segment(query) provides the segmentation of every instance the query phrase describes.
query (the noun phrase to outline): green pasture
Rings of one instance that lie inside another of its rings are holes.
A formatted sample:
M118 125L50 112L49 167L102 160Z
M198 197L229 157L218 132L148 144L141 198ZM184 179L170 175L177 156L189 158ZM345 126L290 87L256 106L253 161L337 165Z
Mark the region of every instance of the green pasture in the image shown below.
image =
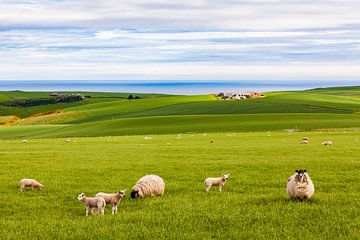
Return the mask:
M0 140L0 162L2 169L0 176L1 193L0 198L0 239L358 239L360 223L360 136L358 132L272 132L241 133L237 132L219 133L148 135L86 138L70 138L71 142L64 142L65 138L29 139L28 144L22 144L20 139ZM166 189L164 197L132 200L128 195L119 206L119 213L113 217L109 206L104 216L85 217L85 210L82 204L75 199L82 191L90 197L100 191L114 192L120 189L131 189L137 180L147 174L157 174L165 179ZM306 169L314 182L316 190L315 197L308 202L290 201L285 194L286 181L295 169ZM217 177L224 173L232 174L221 193L213 189L209 193L205 192L203 182L206 177ZM44 190L28 190L23 193L18 192L18 181L24 177L35 178L46 186ZM298 144L303 136L309 137L309 145ZM333 146L324 146L320 143L325 140L333 140Z

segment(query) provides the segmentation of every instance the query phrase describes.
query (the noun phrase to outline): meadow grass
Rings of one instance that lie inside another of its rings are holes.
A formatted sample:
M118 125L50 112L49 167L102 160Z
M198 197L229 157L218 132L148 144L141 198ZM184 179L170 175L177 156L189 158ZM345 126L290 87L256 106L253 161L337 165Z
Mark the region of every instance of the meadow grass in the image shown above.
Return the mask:
M1 193L0 198L0 239L194 239L360 239L360 205L360 135L355 132L306 132L298 133L270 132L236 133L225 133L152 135L152 140L145 140L145 135L114 137L77 138L75 142L66 143L62 138L44 139L31 139L26 145L17 140L0 140L0 162L2 169L0 176ZM130 189L140 177L151 173L159 175L166 181L166 191L164 197L132 200L128 195L119 206L119 213L112 217L111 208L107 207L105 216L95 216L85 217L85 210L82 204L75 199L82 191L91 197L99 191L114 192L120 189ZM316 191L314 198L307 202L290 201L286 196L285 188L288 177L297 169L306 168L315 185ZM224 173L231 173L230 178L220 193L214 189L206 194L203 182L206 177L217 177ZM23 177L35 178L47 186L43 191L29 190L19 193L17 183ZM311 138L308 145L298 144L303 136ZM328 139L333 140L334 146L322 146L321 142Z

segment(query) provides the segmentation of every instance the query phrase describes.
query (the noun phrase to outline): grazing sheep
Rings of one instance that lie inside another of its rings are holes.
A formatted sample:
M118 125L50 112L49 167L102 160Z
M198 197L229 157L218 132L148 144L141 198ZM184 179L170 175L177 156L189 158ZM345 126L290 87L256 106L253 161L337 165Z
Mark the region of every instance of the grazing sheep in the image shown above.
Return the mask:
M324 145L332 145L333 143L333 142L329 140L322 143Z
M68 143L72 141L70 139L66 139L65 142Z
M308 144L308 140L303 139L301 142L301 144Z
M286 191L288 195L291 199L296 199L301 201L310 199L314 194L315 190L314 185L309 176L306 172L306 170L295 170L296 174L292 175L288 180Z
M81 193L77 198L78 200L83 202L83 203L86 208L86 216L88 216L89 212L89 210L91 210L91 214L94 214L94 209L98 209L97 210L98 215L99 213L103 215L106 204L104 198L100 197L86 197L84 193Z
M23 139L22 142L23 143L28 143L28 140L27 139Z
M144 137L144 140L152 140L154 138L150 137Z
M307 137L303 137L302 140L304 140L308 141L310 139Z
M31 187L32 189L37 188L41 190L42 190L43 187L44 189L44 185L40 183L34 179L21 179L19 183L19 188L20 192L23 192L25 187Z
M215 143L215 140L210 140L209 143Z
M216 178L209 178L205 179L204 183L206 187L206 193L207 191L208 193L212 186L217 186L220 192L225 183L230 175L231 174L223 174L222 177Z
M132 187L131 198L136 198L138 195L140 198L149 197L163 195L165 190L165 184L162 178L156 175L146 175L138 180L134 187L133 188Z
M112 214L116 214L117 212L117 206L122 200L125 196L125 194L126 190L123 190L113 194L109 194L101 192L100 192L95 195L95 197L101 197L105 200L106 204L111 204L112 206Z

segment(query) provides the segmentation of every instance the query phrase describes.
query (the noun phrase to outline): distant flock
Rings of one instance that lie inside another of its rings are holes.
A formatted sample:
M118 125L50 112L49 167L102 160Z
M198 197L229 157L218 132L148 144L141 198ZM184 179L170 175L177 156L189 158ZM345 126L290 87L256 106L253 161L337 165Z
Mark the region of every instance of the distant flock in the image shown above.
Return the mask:
M87 197L83 192L76 198L83 203L86 209L86 217L90 213L104 214L106 205L112 205L112 214L116 214L118 205L125 197L127 189L114 193L106 193L100 192L95 195L95 197ZM303 170L295 170L295 173L288 180L286 191L290 199L303 201L304 200L308 200L315 194L315 187L310 177L305 169ZM131 190L131 198L135 198L139 197L141 198L157 196L162 196L165 191L165 183L163 179L156 175L146 175L138 180ZM205 186L205 191L209 192L212 186L217 187L219 191L221 191L231 174L224 174L220 177L216 178L206 178L204 182ZM34 179L23 178L19 183L19 189L22 193L26 187L43 190L44 185ZM301 144L308 144L309 138L305 137L301 140ZM322 143L324 145L332 145L332 141L328 140ZM27 143L26 138L21 143Z

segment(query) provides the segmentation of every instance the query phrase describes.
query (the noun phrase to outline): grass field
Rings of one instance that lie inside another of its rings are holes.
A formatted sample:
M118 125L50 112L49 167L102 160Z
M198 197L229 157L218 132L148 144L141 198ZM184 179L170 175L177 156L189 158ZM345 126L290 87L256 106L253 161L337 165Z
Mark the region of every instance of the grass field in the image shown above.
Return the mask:
M355 239L360 238L360 184L360 135L356 132L305 132L301 133L267 132L251 133L220 133L169 135L154 135L152 140L145 140L143 136L77 138L75 142L66 143L62 138L46 139L34 139L25 144L18 140L0 140L0 163L2 167L0 178L2 193L0 197L0 231L1 239L183 239ZM108 206L105 216L91 216L86 219L84 206L75 199L82 191L91 196L100 191L112 192L125 188L129 190L140 177L151 173L161 175L166 183L166 194L162 197L134 201L128 195L120 205L118 215L112 216ZM285 191L287 179L297 168L306 168L313 180L316 190L315 198L308 202L296 202L288 200ZM208 176L219 176L226 172L232 173L222 192L213 189L209 194L204 191L203 180ZM22 177L34 177L47 186L43 191L29 190L23 193L18 192L17 183ZM299 141L304 135L310 138L310 145L300 145ZM333 139L334 146L324 146L320 143L326 139ZM215 139L215 143L208 142Z
M0 183L2 191L0 195L0 239L232 239L360 239L359 229L360 225L360 86L343 88L315 89L306 91L265 93L265 98L236 101L217 100L214 95L178 96L144 94L140 100L127 100L128 93L83 93L92 97L81 102L46 105L24 108L3 106L1 102L46 97L50 93L13 91L0 93L0 124L15 116L22 118L8 126L0 126ZM104 216L91 216L86 219L84 206L76 198L82 191L90 197L101 191L113 192L128 188L128 195L120 205L118 214L113 217L109 206ZM293 174L295 169L307 169L315 185L315 196L308 202L290 201L285 192L288 177ZM164 197L132 200L129 196L130 190L138 179L147 174L157 174L165 179L166 190ZM203 182L206 177L219 177L223 172L232 174L221 193L214 189L206 194ZM29 190L21 194L18 190L18 183L21 178L35 178L46 186L43 191ZM34 117L30 115L60 109L65 113ZM311 138L308 145L299 144L304 136ZM326 140L332 140L334 145L324 147L321 143ZM28 144L22 144L20 139L28 139Z

